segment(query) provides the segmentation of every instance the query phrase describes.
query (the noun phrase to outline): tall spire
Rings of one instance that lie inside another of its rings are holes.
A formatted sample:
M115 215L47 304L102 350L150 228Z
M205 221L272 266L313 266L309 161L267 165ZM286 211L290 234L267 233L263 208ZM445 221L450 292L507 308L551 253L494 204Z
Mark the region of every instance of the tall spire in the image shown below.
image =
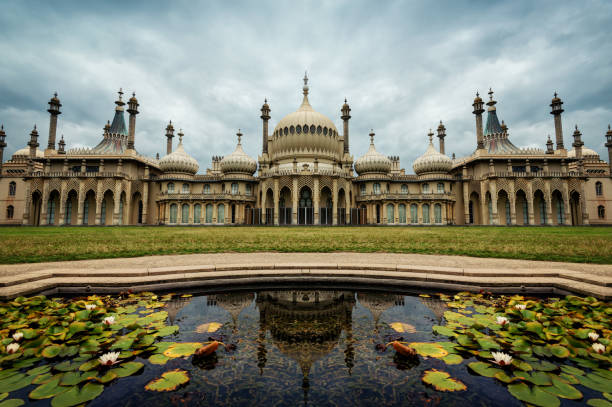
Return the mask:
M116 106L115 110L115 114L113 119L109 133L127 136L127 132L124 117L124 109L123 107L125 104L122 99L123 92L121 88L118 92L119 96L117 101L115 101Z
M308 83L308 78L307 73L306 71L303 79L304 83L303 88L303 95L304 95L302 104L299 109L312 109L308 99L309 88Z

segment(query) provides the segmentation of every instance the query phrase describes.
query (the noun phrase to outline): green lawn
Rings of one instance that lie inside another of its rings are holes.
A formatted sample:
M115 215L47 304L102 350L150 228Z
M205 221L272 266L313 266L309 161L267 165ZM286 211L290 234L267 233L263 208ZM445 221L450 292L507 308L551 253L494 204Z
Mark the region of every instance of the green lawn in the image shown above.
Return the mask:
M521 259L544 260L612 264L612 228L606 227L351 227L101 227L44 227L40 228L24 227L0 227L0 263L13 263L127 257L150 255L227 252L325 252L342 251L440 254Z

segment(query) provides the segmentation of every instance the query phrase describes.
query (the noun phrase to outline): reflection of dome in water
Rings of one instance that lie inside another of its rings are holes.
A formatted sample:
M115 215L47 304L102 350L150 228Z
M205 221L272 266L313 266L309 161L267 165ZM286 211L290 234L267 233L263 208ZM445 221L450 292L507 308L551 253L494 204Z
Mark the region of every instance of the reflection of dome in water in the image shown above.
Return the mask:
M168 303L167 301L165 309L168 313L168 315L171 325L173 325L177 315L186 305L190 302L191 298L183 298L179 296L174 296Z
M380 317L384 311L394 306L400 305L404 305L404 296L393 294L371 293L358 293L357 297L360 304L367 308L372 314L376 329L379 322Z
M444 312L448 310L445 302L437 298L429 297L428 298L424 297L420 297L421 302L428 308L432 311L438 320L441 321L444 315Z
M352 340L352 311L355 301L353 293L344 291L266 291L258 293L257 304L260 315L260 339L266 330L270 331L273 342L281 353L296 361L300 367L303 374L303 386L305 401L309 386L308 375L313 364L331 352L337 345L343 329L347 333L347 345L345 362L350 370L353 365ZM260 369L266 364L264 359L260 364ZM265 348L261 353L265 355Z
M213 304L220 307L229 312L232 318L235 325L239 316L243 309L249 306L252 302L254 298L254 293L230 293L228 294L221 294L209 296L208 299L209 304Z

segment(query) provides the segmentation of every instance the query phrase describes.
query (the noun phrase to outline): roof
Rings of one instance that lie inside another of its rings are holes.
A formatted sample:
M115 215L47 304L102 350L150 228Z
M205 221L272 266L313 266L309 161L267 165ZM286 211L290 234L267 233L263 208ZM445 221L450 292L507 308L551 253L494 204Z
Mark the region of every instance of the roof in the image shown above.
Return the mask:
M123 110L116 109L114 118L113 119L110 129L110 133L113 134L127 135L127 133Z
M485 129L485 135L490 135L500 133L502 133L501 125L500 124L496 114L496 110L489 110L488 113Z

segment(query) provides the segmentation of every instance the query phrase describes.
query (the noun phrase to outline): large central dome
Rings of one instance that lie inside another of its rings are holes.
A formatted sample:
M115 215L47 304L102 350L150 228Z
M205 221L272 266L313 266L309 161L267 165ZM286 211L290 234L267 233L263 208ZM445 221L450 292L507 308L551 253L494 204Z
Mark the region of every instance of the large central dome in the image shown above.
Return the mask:
M314 110L308 101L308 92L307 77L305 77L303 91L304 97L301 105L298 110L282 118L276 126L272 135L272 139L269 145L269 152L271 160L286 161L291 161L295 158L315 158L332 161L338 161L342 159L343 149L343 143L333 122L326 116Z

